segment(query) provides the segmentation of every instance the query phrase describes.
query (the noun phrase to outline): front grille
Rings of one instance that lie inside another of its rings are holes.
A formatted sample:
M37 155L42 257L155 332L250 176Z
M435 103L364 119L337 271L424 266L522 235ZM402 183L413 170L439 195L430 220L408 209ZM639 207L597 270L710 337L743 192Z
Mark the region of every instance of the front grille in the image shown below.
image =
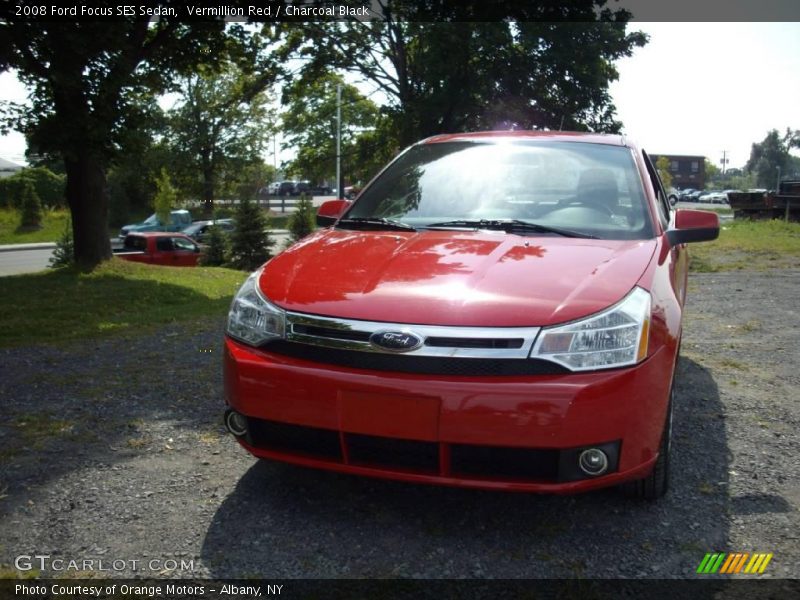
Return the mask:
M524 343L524 339L520 338L464 338L442 337L430 337L425 340L425 345L436 347L471 348L512 349L521 348Z
M357 434L347 434L345 438L347 444L349 459L352 464L374 465L399 469L437 473L439 469L439 449L437 443Z
M292 324L292 333L316 337L353 341L359 341L368 342L371 334L369 332L330 328L299 324Z
M322 347L281 340L266 343L261 349L267 352L318 363L359 369L433 375L456 376L512 376L562 374L570 372L565 368L553 362L537 359L494 359L439 357L375 353Z
M338 433L330 430L282 423L252 418L248 418L248 427L247 442L254 447L307 455L341 461L342 459L340 442Z
M342 435L337 431L281 423L248 417L248 433L245 439L249 445L261 450L275 451L290 455L319 458L334 463L377 468L385 471L412 472L465 479L484 479L540 482L549 483L572 481L587 478L577 470L577 457L585 447L564 449L524 448L431 442L349 433ZM617 472L621 442L615 441L593 446L605 450L609 457L609 473Z
M455 444L450 446L451 458L451 469L454 475L470 476L503 477L540 480L558 480L559 458L560 451L556 450L483 446Z

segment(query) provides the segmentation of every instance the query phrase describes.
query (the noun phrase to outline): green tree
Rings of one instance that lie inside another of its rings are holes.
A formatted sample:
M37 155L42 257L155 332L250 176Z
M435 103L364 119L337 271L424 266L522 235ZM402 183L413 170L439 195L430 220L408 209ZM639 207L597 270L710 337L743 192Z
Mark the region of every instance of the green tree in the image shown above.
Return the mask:
M208 230L208 243L202 254L200 261L201 265L206 266L223 266L228 262L229 248L228 238L222 230L216 226L211 226Z
M176 73L194 69L198 63L213 63L227 55L234 42L246 37L242 25L227 26L220 20L186 22L175 19L162 19L151 22L147 15L128 19L93 21L38 21L6 16L0 23L0 71L13 68L31 91L30 106L7 106L4 122L24 133L39 153L61 156L66 172L66 195L72 217L76 262L83 267L91 267L111 256L108 232L108 200L106 170L115 157L120 132L136 127L141 97L164 91ZM158 6L183 5L176 0L160 0Z
M769 189L774 189L776 184L779 172L785 175L791 162L789 149L794 142L796 133L788 129L782 138L777 130L773 128L761 142L752 144L750 157L746 165L746 170L754 174L757 186Z
M156 193L153 202L154 211L159 221L164 224L169 223L171 210L176 207L178 198L177 192L172 184L168 173L166 169L162 168L159 176L156 181Z
M26 181L23 185L21 196L21 227L27 229L39 228L41 226L42 214L41 202L37 193L33 185L30 181Z
M266 142L272 131L267 95L263 90L276 79L277 71L255 74L249 73L231 62L219 70L201 69L181 81L181 98L178 106L168 113L171 136L176 154L181 156L185 168L200 174L198 190L204 202L204 210L207 215L212 215L214 199L220 188L220 182L225 174L236 176L251 166L261 164Z
M379 114L377 105L360 93L357 87L344 83L343 76L328 72L313 80L297 80L283 90L283 106L287 108L280 117L286 145L296 148L296 156L288 165L288 170L301 174L315 183L335 181L336 165L337 105L337 86L342 84L341 101L341 152L343 168L352 180L365 178L379 169L386 157L370 155L367 161L356 161L360 145L372 129L378 125Z
M290 234L290 243L296 242L305 237L315 230L316 226L316 213L310 198L303 194L297 204L296 209L290 216L288 220L288 227Z
M661 181L666 190L672 187L672 176L669 170L670 164L669 159L665 156L660 156L656 162L656 167L658 171Z
M432 134L489 128L562 129L617 131L622 125L615 118L608 86L619 76L613 61L631 54L635 47L645 45L647 37L640 32L626 33L630 12L605 8L606 0L592 0L564 5L534 2L483 3L477 7L470 3L417 3L397 0L379 2L382 18L367 22L349 21L305 23L290 34L284 47L306 61L302 79L313 80L332 69L352 72L382 92L388 101L382 112L392 122L390 141L403 146Z
M53 254L49 260L49 268L55 268L67 267L74 264L74 244L72 234L72 228L70 219L66 219L64 231L56 244Z
M705 175L706 187L709 188L717 187L721 182L721 170L712 162L707 157L704 160Z
M236 226L231 236L231 263L234 268L247 271L254 271L271 257L270 248L274 245L274 241L270 239L267 232L268 222L263 212L256 204L246 198L239 201L234 218Z

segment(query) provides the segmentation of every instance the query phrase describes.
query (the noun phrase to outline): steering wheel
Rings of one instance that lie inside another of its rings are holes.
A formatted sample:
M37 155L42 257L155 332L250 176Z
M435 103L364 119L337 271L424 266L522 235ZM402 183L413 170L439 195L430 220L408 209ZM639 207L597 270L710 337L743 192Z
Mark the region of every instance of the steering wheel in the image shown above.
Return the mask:
M577 198L573 198L568 200L563 200L558 204L564 207L575 206L583 206L605 214L612 218L615 214L609 207L604 204L585 201Z

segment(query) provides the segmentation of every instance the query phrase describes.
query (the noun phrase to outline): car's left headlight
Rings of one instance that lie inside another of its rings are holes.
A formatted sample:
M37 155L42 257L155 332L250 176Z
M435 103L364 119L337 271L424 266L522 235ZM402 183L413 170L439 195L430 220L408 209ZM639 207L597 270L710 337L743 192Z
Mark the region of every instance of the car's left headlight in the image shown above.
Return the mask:
M556 362L573 371L584 371L618 367L636 364L647 356L649 330L651 315L651 295L642 288L637 287L620 302L602 312L582 320L559 326L543 328L531 352L531 358L540 358Z
M245 343L256 346L270 340L283 338L285 334L285 311L268 301L262 294L258 288L258 281L262 270L258 270L249 276L237 293L232 301L227 320L226 331L229 335Z

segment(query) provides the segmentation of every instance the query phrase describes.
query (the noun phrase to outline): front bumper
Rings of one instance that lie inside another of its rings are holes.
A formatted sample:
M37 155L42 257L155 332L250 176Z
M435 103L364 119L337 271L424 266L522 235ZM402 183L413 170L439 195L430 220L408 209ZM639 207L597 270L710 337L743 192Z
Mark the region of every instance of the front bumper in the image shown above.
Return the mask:
M226 337L224 363L226 403L248 419L248 433L236 439L254 456L306 466L369 476L465 487L557 493L569 493L603 487L646 476L655 463L665 420L674 358L663 348L635 367L588 373L511 376L426 375L369 370L325 364L249 347ZM593 478L577 469L577 455L587 447L601 447L610 457L609 471Z

